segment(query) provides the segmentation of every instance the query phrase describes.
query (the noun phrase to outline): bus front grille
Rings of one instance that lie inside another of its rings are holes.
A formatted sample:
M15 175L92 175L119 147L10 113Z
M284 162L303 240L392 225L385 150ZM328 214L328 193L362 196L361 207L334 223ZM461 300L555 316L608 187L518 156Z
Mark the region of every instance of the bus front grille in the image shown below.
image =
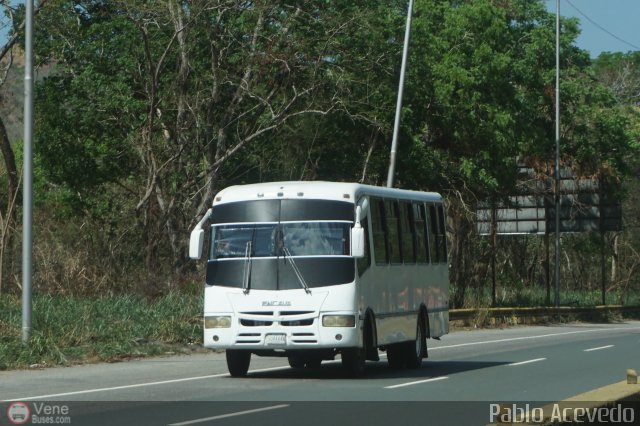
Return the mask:
M236 344L255 344L260 343L261 333L239 333L236 340Z
M292 342L298 344L313 344L317 343L317 339L315 333L292 333Z
M255 320L245 319L241 319L240 321L241 325L248 327L266 326L270 326L274 323L271 321L265 321Z
M240 324L245 327L266 327L271 326L275 323L284 327L307 326L311 326L314 324L317 314L313 311L281 311L277 312L269 311L247 311L243 312L240 312Z
M313 325L314 321L313 317L310 319L301 320L289 321L282 321L281 324L283 326L309 326Z

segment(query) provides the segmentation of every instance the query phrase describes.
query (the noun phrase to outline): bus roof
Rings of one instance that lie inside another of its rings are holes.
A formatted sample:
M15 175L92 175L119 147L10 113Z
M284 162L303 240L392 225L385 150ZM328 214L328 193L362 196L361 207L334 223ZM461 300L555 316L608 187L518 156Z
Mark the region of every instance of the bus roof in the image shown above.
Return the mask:
M362 196L366 195L379 197L430 202L441 202L442 198L440 194L433 192L425 192L374 186L357 183L318 181L287 181L285 182L273 182L231 186L222 190L215 196L213 204L217 204L262 199L321 199L350 202L354 203Z

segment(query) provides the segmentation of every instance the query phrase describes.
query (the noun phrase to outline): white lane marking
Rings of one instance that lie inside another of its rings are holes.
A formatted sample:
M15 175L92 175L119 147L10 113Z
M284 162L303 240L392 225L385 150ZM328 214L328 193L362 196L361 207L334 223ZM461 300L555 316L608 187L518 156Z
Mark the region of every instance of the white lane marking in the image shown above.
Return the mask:
M508 366L518 366L533 363L543 361L547 359L548 358L536 358L538 359L533 359L525 361L508 364Z
M86 394L118 390L160 385L183 382L224 377L229 376L229 373L222 373L213 375L199 376L168 380L163 381L149 382L128 385L91 389L69 392L55 394L32 396L28 396L0 401L1 402L12 402L26 400L30 400L51 398ZM291 367L288 366L284 367L275 367L262 369L250 370L249 373L283 370L289 369Z
M448 376L441 376L443 377L438 377L434 378L411 382L394 385L390 386L386 386L385 389L393 389L397 388L402 387L425 383L438 381L448 379Z
M37 396L23 397L6 400L0 400L0 402L11 402L24 400L39 399L86 394L139 387L151 386L188 381L198 380L228 376L227 372L222 374L192 377L172 380L145 383L105 388L93 389L71 392ZM497 343L522 340L528 340L567 335L605 331L634 330L640 330L640 327L616 327L614 328L591 329L559 333L555 333L533 336L520 337L487 341L474 342L429 348L430 351L451 348ZM276 367L249 371L252 372L259 372L272 371L289 369L289 367Z
M607 345L605 346L598 347L587 349L585 349L584 352L589 352L594 351L611 348L612 347L614 347L614 345Z
M210 417L197 419L176 423L169 424L168 426L183 426L200 423L222 419L239 416L261 412L289 407L289 404L282 404L278 405L236 412Z
M553 333L541 335L520 337L501 339L484 341L464 343L445 346L429 347L429 351L444 349L488 344L506 342L525 340L541 339L541 338L561 336L586 333L599 332L606 332L624 330L626 331L631 330L635 331L640 330L640 327L618 327L614 328L592 329L558 333Z

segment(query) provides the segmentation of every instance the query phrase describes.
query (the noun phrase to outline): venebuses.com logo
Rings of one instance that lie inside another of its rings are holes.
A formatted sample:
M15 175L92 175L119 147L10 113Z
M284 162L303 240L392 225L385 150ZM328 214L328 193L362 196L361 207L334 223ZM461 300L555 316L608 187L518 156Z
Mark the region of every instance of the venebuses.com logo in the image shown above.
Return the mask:
M34 402L30 405L23 402L13 402L8 406L6 414L10 424L20 425L29 423L32 424L71 424L71 419L69 406L65 404L55 404L40 402Z
M31 413L29 407L26 403L20 402L14 402L8 406L7 411L7 417L9 421L13 424L24 424L28 422L30 418Z

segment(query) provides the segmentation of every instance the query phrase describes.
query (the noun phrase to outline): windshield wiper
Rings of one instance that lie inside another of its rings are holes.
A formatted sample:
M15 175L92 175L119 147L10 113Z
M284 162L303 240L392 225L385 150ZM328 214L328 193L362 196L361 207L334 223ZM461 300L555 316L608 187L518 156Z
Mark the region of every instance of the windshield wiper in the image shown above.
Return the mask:
M248 294L250 289L249 288L251 270L252 254L252 241L248 241L246 245L245 256L245 260L243 280L243 293Z
M307 294L311 294L311 290L309 288L295 262L289 250L284 244L282 248L285 254L289 259L292 267L300 283Z

